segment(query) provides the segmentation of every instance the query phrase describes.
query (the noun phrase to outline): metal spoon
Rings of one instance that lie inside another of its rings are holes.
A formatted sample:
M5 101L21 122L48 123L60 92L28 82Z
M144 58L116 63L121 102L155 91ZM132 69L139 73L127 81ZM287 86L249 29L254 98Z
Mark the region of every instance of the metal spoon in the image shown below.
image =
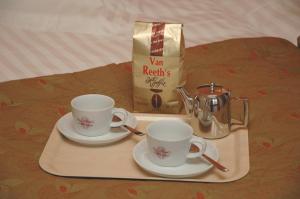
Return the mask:
M138 131L138 130L127 125L121 125L130 131L131 132L135 134L136 135L142 136L145 135L143 132ZM114 114L112 121L118 122L123 120L119 117L115 115Z
M210 157L203 153L202 156L217 168L222 171L224 172L228 172L229 170L229 169L225 167L216 161L214 160ZM190 152L195 153L195 152L199 152L200 151L199 147L194 144L192 144L190 148Z

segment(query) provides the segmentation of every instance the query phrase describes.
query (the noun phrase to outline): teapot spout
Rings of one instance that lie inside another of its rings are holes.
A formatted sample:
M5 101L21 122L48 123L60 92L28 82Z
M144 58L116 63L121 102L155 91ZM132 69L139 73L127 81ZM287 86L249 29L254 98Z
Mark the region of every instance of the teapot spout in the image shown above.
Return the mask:
M190 115L191 114L193 113L193 101L194 101L192 97L189 94L184 87L180 86L176 87L176 89L177 91L181 97L185 107L186 113Z

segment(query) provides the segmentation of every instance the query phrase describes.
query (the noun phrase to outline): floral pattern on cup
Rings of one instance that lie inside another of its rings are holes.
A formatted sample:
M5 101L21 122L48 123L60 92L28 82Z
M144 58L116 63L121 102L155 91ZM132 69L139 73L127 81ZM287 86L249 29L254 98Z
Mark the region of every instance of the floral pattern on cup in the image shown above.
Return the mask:
M169 156L170 156L170 151L167 151L164 147L158 146L159 147L154 147L153 149L154 153L158 158L163 159Z
M87 129L93 126L94 126L94 121L93 121L86 117L80 117L82 118L77 118L77 122L81 125L82 128Z

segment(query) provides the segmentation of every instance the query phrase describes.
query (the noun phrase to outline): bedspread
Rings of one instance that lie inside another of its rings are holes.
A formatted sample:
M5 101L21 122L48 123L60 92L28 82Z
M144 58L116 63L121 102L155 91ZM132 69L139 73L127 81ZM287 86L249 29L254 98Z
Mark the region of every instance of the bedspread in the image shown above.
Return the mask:
M188 48L186 52L186 64L188 68L187 90L191 90L200 84L207 83L212 81L230 88L234 96L245 96L249 98L250 104L249 144L250 150L250 172L246 177L234 182L220 184L208 183L189 183L131 180L75 178L70 178L54 176L43 171L38 165L38 160L56 121L63 115L70 111L69 101L75 96L88 93L99 93L109 95L115 98L117 106L132 111L132 78L130 62L109 65L85 71L60 75L48 76L0 83L0 198L123 198L192 198L201 199L224 198L237 199L258 198L271 199L275 198L296 199L300 198L300 103L300 50L288 41L281 39L269 37L252 39L236 39Z

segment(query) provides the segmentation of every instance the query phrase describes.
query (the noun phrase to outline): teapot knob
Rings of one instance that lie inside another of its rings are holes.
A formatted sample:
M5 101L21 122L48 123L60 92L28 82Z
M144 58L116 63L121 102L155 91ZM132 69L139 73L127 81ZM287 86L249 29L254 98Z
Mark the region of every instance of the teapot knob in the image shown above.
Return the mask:
M215 83L211 82L213 83L210 83L210 92L213 93L214 91Z

